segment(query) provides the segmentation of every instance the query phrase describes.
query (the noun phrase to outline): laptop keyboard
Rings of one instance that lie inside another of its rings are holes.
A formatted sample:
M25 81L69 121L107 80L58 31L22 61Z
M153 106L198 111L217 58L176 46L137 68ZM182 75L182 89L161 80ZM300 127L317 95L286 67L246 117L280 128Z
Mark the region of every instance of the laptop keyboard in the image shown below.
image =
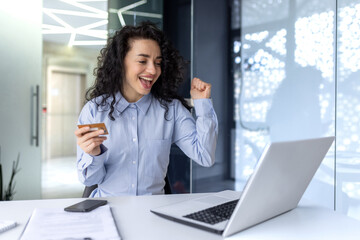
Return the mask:
M229 219L231 215L234 210L238 200L233 200L235 201L232 201L209 208L196 212L183 216L184 217L199 221L213 225L215 224Z

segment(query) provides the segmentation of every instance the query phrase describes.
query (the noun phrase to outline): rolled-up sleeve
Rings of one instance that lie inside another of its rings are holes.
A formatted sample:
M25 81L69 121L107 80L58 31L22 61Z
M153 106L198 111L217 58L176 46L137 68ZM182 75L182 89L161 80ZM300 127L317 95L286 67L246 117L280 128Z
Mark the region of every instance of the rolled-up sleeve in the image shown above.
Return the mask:
M211 99L198 99L194 101L195 112L197 117L195 121L190 112L178 101L175 102L175 125L173 139L174 141L185 154L199 164L203 166L212 166L215 161L215 154L218 132L218 120L212 104Z

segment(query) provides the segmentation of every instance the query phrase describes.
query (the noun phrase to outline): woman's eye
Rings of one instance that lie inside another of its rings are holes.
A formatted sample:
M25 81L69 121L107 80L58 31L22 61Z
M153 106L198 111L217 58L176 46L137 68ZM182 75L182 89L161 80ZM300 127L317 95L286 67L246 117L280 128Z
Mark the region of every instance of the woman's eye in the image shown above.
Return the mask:
M158 66L161 66L161 62L157 63L154 63Z
M146 61L139 61L139 63L144 64L146 64Z

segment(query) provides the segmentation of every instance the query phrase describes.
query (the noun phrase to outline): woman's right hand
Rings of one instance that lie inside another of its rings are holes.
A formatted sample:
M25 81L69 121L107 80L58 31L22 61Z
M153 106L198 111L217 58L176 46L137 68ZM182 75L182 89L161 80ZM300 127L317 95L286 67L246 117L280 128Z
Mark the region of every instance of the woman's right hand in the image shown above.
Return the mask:
M103 136L98 136L105 133L104 132L103 130L91 131L89 131L91 127L82 127L84 128L80 128L75 131L75 135L77 138L77 143L80 148L86 153L91 155L94 156L100 155L101 151L100 146L107 138Z

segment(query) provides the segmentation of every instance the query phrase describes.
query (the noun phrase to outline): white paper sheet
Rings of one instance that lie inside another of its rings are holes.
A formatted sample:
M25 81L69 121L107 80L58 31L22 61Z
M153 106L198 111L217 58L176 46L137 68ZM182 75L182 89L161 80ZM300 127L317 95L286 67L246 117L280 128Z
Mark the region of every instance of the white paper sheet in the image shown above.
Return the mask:
M63 240L67 239L82 240L84 239L99 240L105 239L110 240L119 240L121 239L118 233L109 205L105 205L89 212L67 212L62 209L56 208L36 208L33 213L21 238L21 240L40 240L44 239L49 240Z

